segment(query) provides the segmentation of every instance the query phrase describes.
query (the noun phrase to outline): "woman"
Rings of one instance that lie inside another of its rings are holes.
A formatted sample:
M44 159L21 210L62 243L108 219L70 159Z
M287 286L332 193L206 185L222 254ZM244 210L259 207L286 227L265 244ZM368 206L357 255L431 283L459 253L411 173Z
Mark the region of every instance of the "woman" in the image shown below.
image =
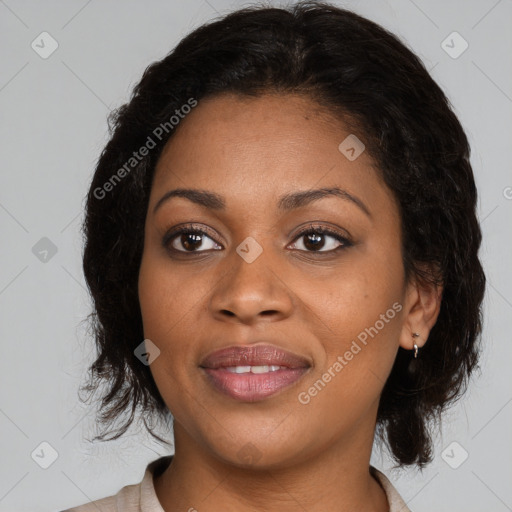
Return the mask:
M424 466L432 460L432 429L441 412L462 393L478 359L485 277L477 254L482 237L475 213L476 195L467 138L447 99L416 56L384 28L349 11L325 4L306 2L283 9L256 7L240 10L191 32L168 56L148 67L130 102L114 114L111 139L102 154L91 185L86 205L84 271L95 305L92 317L99 355L91 370L90 392L107 379L101 422L108 425L128 409L132 414L112 438L125 433L139 407L147 429L161 441L147 421L172 419L175 453L150 463L140 484L127 486L113 496L69 510L77 512L107 510L152 512L238 510L406 511L410 510L386 476L369 464L375 434L387 444L398 466Z

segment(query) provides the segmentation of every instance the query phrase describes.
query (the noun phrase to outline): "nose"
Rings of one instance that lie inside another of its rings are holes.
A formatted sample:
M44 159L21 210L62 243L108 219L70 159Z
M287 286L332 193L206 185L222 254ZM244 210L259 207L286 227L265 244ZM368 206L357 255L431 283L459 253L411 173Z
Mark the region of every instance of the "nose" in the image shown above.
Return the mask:
M218 320L252 324L263 321L270 322L282 320L290 316L293 308L293 294L290 288L283 279L282 264L277 258L273 260L269 252L263 251L253 262L248 262L234 251L225 261L226 271L216 285L211 298L210 305L213 316Z

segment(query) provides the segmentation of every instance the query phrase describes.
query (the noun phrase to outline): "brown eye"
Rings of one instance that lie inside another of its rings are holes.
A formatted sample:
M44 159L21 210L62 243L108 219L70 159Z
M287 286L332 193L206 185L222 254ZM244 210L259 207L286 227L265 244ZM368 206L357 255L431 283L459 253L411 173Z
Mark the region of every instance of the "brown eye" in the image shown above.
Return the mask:
M178 238L173 241L178 241L181 245L187 251L193 251L200 248L203 243L202 237L204 236L196 233L182 233ZM173 247L176 248L176 247L173 243Z
M195 253L213 249L217 250L221 248L205 231L195 228L187 227L185 226L172 231L165 236L162 242L165 247L178 252L184 252Z
M301 232L295 240L294 245L299 245L296 249L308 252L329 252L348 247L352 245L352 244L347 238L332 230L322 227L310 227L310 228ZM302 241L302 243L298 243L297 241Z

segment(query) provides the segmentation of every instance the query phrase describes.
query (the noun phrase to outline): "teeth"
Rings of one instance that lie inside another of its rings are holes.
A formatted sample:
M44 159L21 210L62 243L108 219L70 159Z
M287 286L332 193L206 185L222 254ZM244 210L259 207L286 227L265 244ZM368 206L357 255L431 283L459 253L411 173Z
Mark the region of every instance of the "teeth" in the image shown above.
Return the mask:
M244 373L249 373L260 374L278 370L286 367L281 366L273 365L268 366L267 364L262 366L246 366L226 367L226 370L235 373L239 374Z
M251 371L251 367L249 366L238 366L234 367L230 367L227 369L235 373L247 373Z
M251 368L251 372L257 374L270 372L268 371L275 371L275 369L278 369L279 369L279 367L271 366L252 366ZM275 368L273 369L270 368Z

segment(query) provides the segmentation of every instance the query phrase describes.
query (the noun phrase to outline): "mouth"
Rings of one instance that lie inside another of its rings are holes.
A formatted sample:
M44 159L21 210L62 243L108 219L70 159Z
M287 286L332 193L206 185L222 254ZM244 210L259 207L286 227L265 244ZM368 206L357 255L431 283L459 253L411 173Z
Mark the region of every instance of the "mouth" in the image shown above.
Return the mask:
M311 365L306 358L271 345L253 345L249 346L233 346L211 353L201 362L200 367L208 378L208 382L218 391L236 400L250 402L260 401L294 384L310 369Z

